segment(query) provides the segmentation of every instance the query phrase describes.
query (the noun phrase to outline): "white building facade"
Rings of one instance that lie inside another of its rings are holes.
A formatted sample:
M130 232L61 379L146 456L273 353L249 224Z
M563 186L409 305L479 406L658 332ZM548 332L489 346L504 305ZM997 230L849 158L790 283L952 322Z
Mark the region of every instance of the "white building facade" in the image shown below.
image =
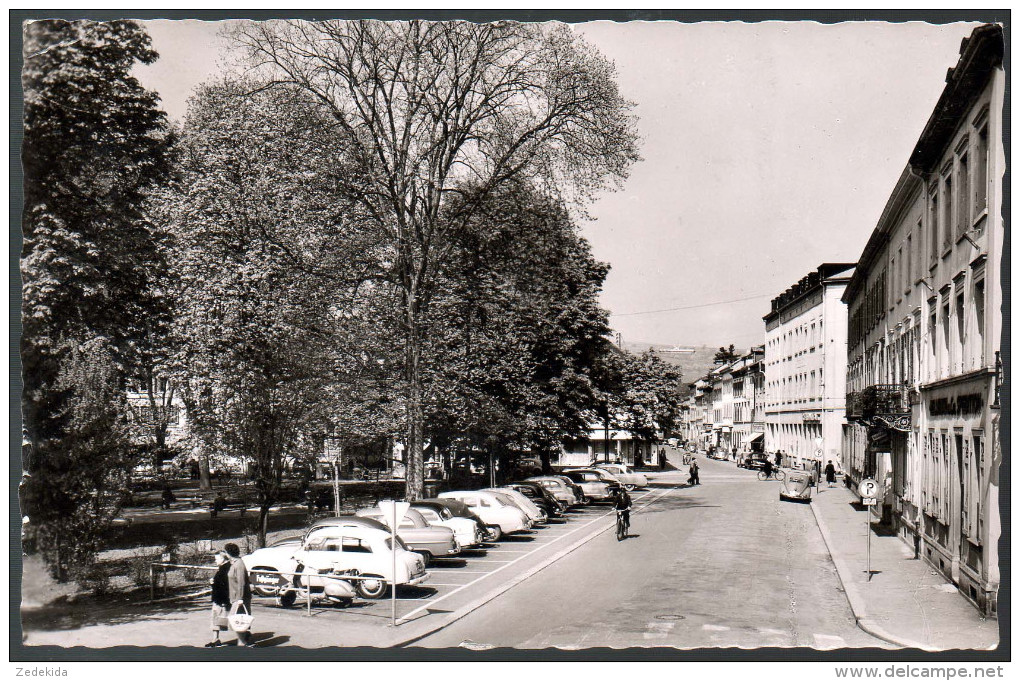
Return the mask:
M765 448L768 452L783 452L783 465L810 466L817 460L823 467L828 460L838 461L841 449L844 418L847 327L847 312L841 298L854 268L853 263L825 263L772 301L772 310L763 318L766 324L765 363Z
M948 73L946 87L905 168L866 247L845 296L849 308L848 419L844 440L844 467L853 486L864 477L875 477L883 489L876 512L923 558L959 586L959 591L989 614L995 613L999 577L997 548L1000 531L998 488L1001 363L999 353L1002 324L1001 264L1004 234L1000 181L1006 165L1001 142L1005 76L1002 66L1003 40L1000 26L978 27L964 43L958 65Z

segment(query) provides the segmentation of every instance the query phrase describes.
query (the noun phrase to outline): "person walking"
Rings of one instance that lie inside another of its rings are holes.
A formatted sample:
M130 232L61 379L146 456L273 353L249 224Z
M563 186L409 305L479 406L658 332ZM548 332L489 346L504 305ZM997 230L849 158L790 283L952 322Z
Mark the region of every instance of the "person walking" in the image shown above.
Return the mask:
M230 567L228 572L229 588L230 614L235 614L243 607L246 613L250 615L252 595L247 569L241 559L239 547L233 543L227 543L224 548L230 559ZM238 644L247 647L255 647L251 631L236 631Z
M214 639L204 646L208 648L218 647L224 645L220 638L220 632L228 629L227 616L231 605L230 598L229 573L231 566L230 558L224 550L214 552L214 561L218 568L210 582L212 587L211 592L212 607L211 614L211 623Z
M832 461L830 459L824 469L826 481L829 487L832 487L836 480L836 472L835 467Z
M775 454L775 467L777 468L781 467L782 457L782 452L781 450L777 450Z
M692 459L689 469L689 481L688 481L690 485L700 485L699 468L696 460Z

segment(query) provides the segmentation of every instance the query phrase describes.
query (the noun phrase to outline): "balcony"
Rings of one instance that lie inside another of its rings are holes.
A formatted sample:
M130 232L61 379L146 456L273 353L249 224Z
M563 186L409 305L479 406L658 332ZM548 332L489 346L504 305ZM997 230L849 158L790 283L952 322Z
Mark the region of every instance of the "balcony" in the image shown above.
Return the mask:
M900 384L884 384L870 386L861 391L848 394L846 398L846 417L848 421L861 423L867 426L879 426L904 431L910 430L911 420L912 392L908 386Z

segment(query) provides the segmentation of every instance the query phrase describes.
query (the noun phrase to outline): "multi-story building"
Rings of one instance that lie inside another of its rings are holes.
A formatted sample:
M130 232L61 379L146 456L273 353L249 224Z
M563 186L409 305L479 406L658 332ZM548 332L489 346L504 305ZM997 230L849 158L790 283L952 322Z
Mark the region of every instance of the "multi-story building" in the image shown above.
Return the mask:
M841 299L855 265L851 263L824 263L771 302L771 312L763 317L766 325L766 341L764 353L766 380L766 451L783 451L783 465L804 466L839 458L844 420L847 323L846 307Z
M712 394L713 402L713 434L710 444L725 452L732 452L732 448L734 406L733 383L733 377L730 369L732 363L725 363L718 366L709 373L707 379L713 386Z
M1000 530L998 502L1000 342L1002 328L1000 272L1004 231L999 180L1005 169L1002 135L1005 76L1002 65L1003 39L1000 26L979 26L963 44L958 64L948 72L945 89L888 201L843 297L849 309L848 403L842 462L853 486L864 477L875 477L883 488L877 512L922 556L960 587L960 592L990 613L994 611L999 578L997 546Z
M762 448L764 436L764 346L757 346L730 366L733 379L733 430L732 443L734 452L749 452Z

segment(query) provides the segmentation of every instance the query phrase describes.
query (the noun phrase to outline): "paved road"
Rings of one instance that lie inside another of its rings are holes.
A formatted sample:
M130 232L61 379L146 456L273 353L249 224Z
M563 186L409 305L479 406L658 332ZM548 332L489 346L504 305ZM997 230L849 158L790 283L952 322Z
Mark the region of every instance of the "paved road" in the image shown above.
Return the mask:
M779 483L758 481L754 473L698 457L702 464L701 487L667 489L681 480L679 473L658 483L665 492L633 516L633 537L621 543L608 531L457 622L416 644L425 647L486 646L541 648L664 646L685 648L714 647L806 646L821 648L887 646L857 628L809 507L778 500Z

